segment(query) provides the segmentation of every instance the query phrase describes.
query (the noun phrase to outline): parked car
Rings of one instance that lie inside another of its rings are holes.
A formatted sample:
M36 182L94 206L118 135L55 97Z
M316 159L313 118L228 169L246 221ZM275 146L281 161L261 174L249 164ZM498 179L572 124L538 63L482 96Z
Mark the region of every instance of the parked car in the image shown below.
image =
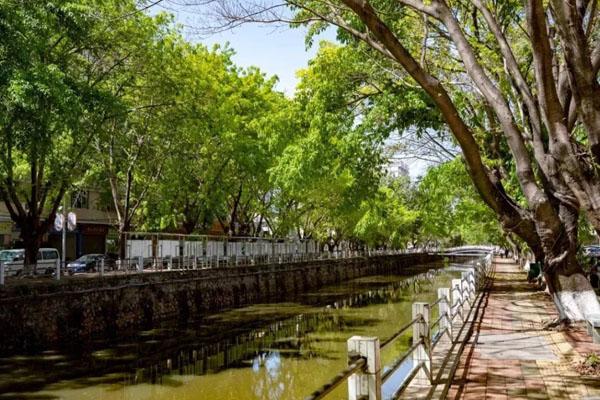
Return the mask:
M4 250L0 251L0 262L5 263L5 276L18 275L22 274L24 268L25 250L23 249L14 249L10 250ZM56 264L60 257L57 249L51 248L42 248L38 250L37 261L37 271L41 271L44 273L52 273L56 268Z
M584 254L589 257L600 257L600 245L587 245L589 246L584 246Z
M102 261L104 261L104 266L106 270L114 269L115 263L115 259L109 255L99 254L88 254L80 257L76 260L67 264L67 270L70 275L77 273L90 272L95 272L99 271Z
M6 263L18 261L24 258L24 250L14 249L12 250L4 250L0 251L0 262Z

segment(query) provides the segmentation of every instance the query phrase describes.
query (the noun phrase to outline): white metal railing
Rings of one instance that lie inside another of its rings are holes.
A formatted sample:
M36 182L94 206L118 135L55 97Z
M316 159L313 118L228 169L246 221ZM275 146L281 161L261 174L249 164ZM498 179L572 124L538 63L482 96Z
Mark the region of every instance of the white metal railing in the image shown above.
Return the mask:
M143 240L147 242L155 242L150 244L155 249L141 253L137 250L131 257L131 246L127 246L129 256L123 259L103 258L90 267L86 275L96 275L103 276L109 274L136 273L190 270L286 263L355 258L388 255L396 255L422 253L439 253L431 248L415 248L399 250L381 250L373 249L353 250L343 243L331 251L321 251L316 242L285 239L255 238L231 238L201 235L177 235L159 234L172 242L179 236L177 255L169 254L165 256L165 252L159 251L161 245L167 246L155 235L155 239L135 239L148 234L144 233L128 233L127 241ZM53 269L55 279L60 279L60 275L67 275L71 269L63 267L58 263ZM6 279L10 271L6 264L0 263L0 286L4 285ZM143 247L138 245L138 250Z
M110 269L122 272L165 271L176 270L186 270L246 266L300 262L323 260L349 259L382 255L391 255L414 254L424 252L420 249L398 250L344 250L332 251L300 252L288 247L277 247L272 252L264 253L248 253L236 254L217 252L213 253L209 252L197 255L167 256L143 257L145 256L130 257L118 260L109 268L105 265L98 268L106 271Z
M432 303L412 303L412 319L389 338L380 343L378 337L368 337L354 336L347 340L349 367L337 375L329 382L314 392L304 400L317 400L322 399L335 388L347 380L349 400L380 400L382 396L382 387L406 361L412 358L412 368L392 394L391 399L399 399L411 383L421 387L427 387L437 383L434 377L433 362L433 354L436 347L445 335L452 341L458 338L458 333L466 321L465 310L474 306L478 291L482 288L487 278L492 262L492 252L478 260L462 274L462 279L453 279L451 288L438 288L438 300ZM384 369L381 365L381 350L412 328L413 344L390 365ZM439 309L438 313L439 317L434 321L431 320L431 311L436 305ZM460 319L459 323L455 326L456 319ZM450 357L447 353L444 358ZM453 327L457 328L455 333Z
M329 260L349 259L375 256L413 254L424 252L418 249L400 250L347 250L315 252L295 252L281 247L281 250L265 254L243 254L223 255L219 253L215 254L210 253L197 255L170 256L160 257L162 256L148 257L140 256L114 260L107 258L102 258L89 267L83 275L88 276L96 275L101 276L119 274L124 274L192 270L232 267L239 267L260 265ZM55 267L51 268L54 278L59 280L61 275L69 275L70 267L61 267L58 259ZM5 284L6 278L10 276L10 268L4 263L0 262L0 286Z

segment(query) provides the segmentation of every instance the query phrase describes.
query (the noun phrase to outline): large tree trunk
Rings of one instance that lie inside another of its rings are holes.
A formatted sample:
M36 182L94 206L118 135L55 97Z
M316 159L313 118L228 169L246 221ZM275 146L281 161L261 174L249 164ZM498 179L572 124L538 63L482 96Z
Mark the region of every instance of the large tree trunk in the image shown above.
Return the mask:
M42 229L41 224L37 220L30 218L26 218L18 224L21 230L20 236L24 246L24 274L28 275L37 273L37 256L39 249L41 246L42 239L45 232Z
M577 259L578 236L577 231L579 214L578 210L564 203L558 204L560 220L563 228L552 237L544 235L543 239L545 256L543 272L549 292L556 306L561 321L573 321L584 320L588 314L600 313L600 304L593 289Z
M589 314L600 314L600 305L598 302L597 297L590 283L584 274L580 266L576 272L556 271L545 273L546 284L559 313L559 317L561 321L577 321L584 320ZM572 269L567 267L566 270Z
M556 306L561 321L573 321L584 320L588 314L600 314L600 305L598 302L597 297L590 283L586 277L580 265L577 261L574 254L570 252L563 259L545 268L544 275L549 292Z
M123 220L118 227L118 251L119 259L124 260L126 256L126 251L127 241L126 232L130 231L131 224Z

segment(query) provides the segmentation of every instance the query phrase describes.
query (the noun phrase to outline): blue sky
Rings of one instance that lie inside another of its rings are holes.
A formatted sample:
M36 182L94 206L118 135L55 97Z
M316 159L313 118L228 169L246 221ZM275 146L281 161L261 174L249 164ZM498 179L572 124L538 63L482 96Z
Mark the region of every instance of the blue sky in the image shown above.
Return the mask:
M231 46L236 52L234 60L239 66L256 66L269 75L275 75L279 77L278 89L283 91L289 95L293 94L297 81L296 72L307 66L309 60L315 55L319 44L315 44L310 48L306 48L304 39L305 33L304 29L297 29L268 27L256 25L245 25L235 30L217 34L204 38L202 42L208 44L229 42Z
M296 72L307 66L308 62L316 53L318 49L318 42L323 39L335 42L335 30L331 28L314 41L314 45L307 49L305 43L305 37L306 29L300 28L292 29L286 26L274 25L244 24L234 29L219 33L201 35L193 32L193 28L184 30L187 39L194 42L201 42L210 47L214 44L219 44L223 45L228 42L231 48L235 50L234 62L241 67L257 66L269 76L275 75L279 78L278 89L291 96L297 83ZM174 14L177 22L189 27L202 27L202 17L191 8L180 7L176 9L166 9ZM161 9L160 5L150 12L158 11Z

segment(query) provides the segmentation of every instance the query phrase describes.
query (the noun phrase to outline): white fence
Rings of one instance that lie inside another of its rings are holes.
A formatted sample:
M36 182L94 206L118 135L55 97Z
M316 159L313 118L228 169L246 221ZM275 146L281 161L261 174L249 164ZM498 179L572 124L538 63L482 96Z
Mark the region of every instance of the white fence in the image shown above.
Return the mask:
M264 238L226 238L206 236L183 236L179 239L157 236L153 238L128 238L126 248L126 258L176 257L253 256L292 254L314 254L319 252L319 246L315 240L274 239Z
M337 387L347 381L348 393L348 400L382 400L382 386L388 382L396 385L393 389L392 399L409 398L432 398L428 396L417 396L416 393L426 394L432 386L440 384L444 386L441 398L445 398L451 379L441 379L450 357L455 353L456 358L450 367L450 375L453 375L463 348L468 337L464 332L486 281L492 265L492 256L491 252L471 265L462 274L462 279L453 279L451 288L438 288L438 300L432 303L412 303L412 320L401 328L390 337L380 342L378 337L353 336L347 340L348 358L348 367L339 373L331 380L308 396L304 400L322 400ZM407 351L398 355L391 365L383 366L381 359L381 349L389 345L412 328L412 344ZM410 363L410 371L399 379L391 379L404 363ZM438 317L434 321L432 313L434 307L438 307ZM435 349L444 340L452 345ZM414 393L406 393L410 386Z

